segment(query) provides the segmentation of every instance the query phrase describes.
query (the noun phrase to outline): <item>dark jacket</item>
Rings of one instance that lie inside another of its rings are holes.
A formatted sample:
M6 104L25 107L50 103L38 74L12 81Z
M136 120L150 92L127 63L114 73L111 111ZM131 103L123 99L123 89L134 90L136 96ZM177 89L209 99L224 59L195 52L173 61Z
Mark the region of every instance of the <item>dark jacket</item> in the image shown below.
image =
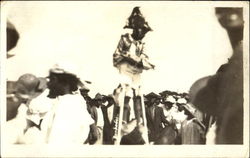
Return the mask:
M160 134L163 129L162 123L167 124L169 124L167 120L165 118L163 111L163 109L157 106L155 106L154 117L154 119L151 113L151 107L146 108L146 113L147 125L149 132L149 139L150 141L154 141L158 138Z

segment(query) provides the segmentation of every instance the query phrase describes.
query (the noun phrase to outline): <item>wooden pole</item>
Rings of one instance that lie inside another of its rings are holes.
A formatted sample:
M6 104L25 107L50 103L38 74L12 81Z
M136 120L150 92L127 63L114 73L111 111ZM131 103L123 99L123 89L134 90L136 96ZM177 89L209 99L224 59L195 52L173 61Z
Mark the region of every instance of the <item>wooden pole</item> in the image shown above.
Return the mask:
M118 97L119 97L118 100L118 104L120 109L119 110L118 119L119 117L118 122L118 126L116 131L115 132L115 136L116 134L114 142L115 145L120 145L121 137L122 137L121 134L122 125L123 117L124 105L125 91L123 86L120 88L122 88L121 92ZM123 96L120 96L121 95Z
M145 126L146 131L145 140L146 138L145 143L148 145L149 144L148 133L147 123L145 107L144 100L143 96L141 92L141 90L139 87L139 92L141 99L142 113L144 128Z

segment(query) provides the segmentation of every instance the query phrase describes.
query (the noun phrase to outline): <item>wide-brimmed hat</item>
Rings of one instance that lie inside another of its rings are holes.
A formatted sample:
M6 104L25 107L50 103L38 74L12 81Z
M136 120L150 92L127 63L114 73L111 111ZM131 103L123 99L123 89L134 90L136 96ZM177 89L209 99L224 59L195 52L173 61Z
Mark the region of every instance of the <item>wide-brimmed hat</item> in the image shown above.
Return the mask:
M173 94L173 92L168 90L164 91L159 93L160 95L165 97Z
M179 98L177 101L178 104L186 104L187 102L188 101L184 98Z
M145 96L145 97L147 101L151 101L153 99L161 99L161 96L156 94L153 92L150 93L146 95Z
M88 86L87 85L92 83L89 81L82 80L80 76L79 75L80 73L78 69L75 64L68 62L58 62L60 63L56 63L49 71L50 73L59 74L68 74L74 76L78 81L79 90L80 89L88 92L89 90Z
M127 24L123 27L125 28L134 29L139 28L143 29L147 32L148 31L152 31L151 27L148 24L145 20L145 19L141 13L140 9L139 8L141 7L135 7L132 12L129 18L128 17Z
M15 88L14 93L22 98L27 99L31 99L36 97L44 91L47 87L47 82L46 78L39 77L39 78L32 74L28 73L19 77L15 84Z
M175 98L171 95L168 96L167 96L163 99L163 103L175 104L176 102Z

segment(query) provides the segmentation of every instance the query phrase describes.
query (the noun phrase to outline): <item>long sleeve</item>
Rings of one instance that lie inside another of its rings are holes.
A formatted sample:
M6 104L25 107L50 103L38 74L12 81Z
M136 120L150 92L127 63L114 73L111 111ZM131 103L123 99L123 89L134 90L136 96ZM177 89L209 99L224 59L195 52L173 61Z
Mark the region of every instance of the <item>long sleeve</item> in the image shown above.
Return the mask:
M125 36L124 38L125 35L122 35L117 47L113 55L113 65L116 66L124 59L124 56L126 56L129 49L129 44L127 41L125 44L125 38L124 40Z

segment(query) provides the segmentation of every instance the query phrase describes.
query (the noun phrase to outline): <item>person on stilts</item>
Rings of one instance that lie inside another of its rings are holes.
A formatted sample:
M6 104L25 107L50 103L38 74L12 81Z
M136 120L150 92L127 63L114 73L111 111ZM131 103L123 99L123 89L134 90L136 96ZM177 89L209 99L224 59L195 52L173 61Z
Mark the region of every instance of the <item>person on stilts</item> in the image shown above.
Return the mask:
M141 13L139 7L135 7L132 12L124 28L133 29L132 33L127 33L122 35L115 52L113 55L113 65L117 68L119 72L121 77L120 84L117 89L115 89L114 93L116 105L115 126L115 133L114 138L115 144L144 144L148 142L147 134L143 136L144 141L140 140L135 140L133 135L141 134L142 129L146 128L146 120L144 103L141 91L140 79L141 73L145 70L154 69L155 66L149 62L148 56L145 53L144 47L145 43L141 41L145 36L147 32L152 31L145 19Z

